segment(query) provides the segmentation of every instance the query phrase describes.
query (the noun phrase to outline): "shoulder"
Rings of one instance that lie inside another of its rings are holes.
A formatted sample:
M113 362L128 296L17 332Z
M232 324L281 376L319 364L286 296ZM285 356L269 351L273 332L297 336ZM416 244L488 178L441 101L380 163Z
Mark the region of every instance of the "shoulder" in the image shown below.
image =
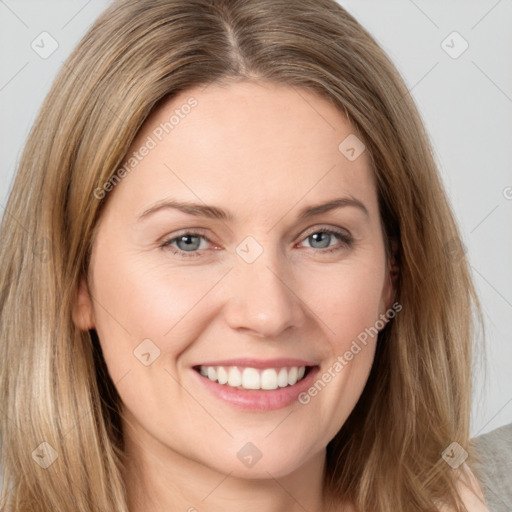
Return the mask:
M477 479L467 464L465 462L456 470L459 477L457 481L457 488L460 494L462 500L468 512L489 512L481 487ZM455 512L451 507L444 505L439 508L439 512Z
M472 442L477 449L481 458L483 458L487 463L487 459L492 459L493 463L497 461L506 465L510 464L512 452L512 423L510 423L473 439Z
M473 439L472 444L476 452L476 460L474 460L472 465L476 475L481 483L488 505L491 510L495 509L500 510L506 504L512 503L512 423L496 429Z

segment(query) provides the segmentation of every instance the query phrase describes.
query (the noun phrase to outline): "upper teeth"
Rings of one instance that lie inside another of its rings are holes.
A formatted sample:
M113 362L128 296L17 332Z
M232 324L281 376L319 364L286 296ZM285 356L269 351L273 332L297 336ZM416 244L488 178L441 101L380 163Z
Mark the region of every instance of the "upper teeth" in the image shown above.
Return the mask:
M200 373L204 376L213 381L218 381L219 384L226 384L232 387L241 387L245 389L258 389L271 390L290 385L293 385L304 377L306 367L288 367L277 369L271 368L260 370L254 368L248 367L241 369L235 366L231 367L215 366L200 366Z

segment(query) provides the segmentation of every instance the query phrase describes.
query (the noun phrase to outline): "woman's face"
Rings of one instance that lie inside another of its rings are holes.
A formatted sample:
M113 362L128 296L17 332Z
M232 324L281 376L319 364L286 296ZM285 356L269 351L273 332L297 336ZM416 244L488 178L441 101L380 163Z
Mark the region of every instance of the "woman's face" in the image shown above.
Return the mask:
M123 178L111 192L96 231L89 271L89 288L82 286L74 320L83 328L96 328L108 369L122 400L123 424L128 443L162 460L193 462L236 477L263 478L284 476L325 453L325 447L342 426L362 392L372 364L376 340L374 327L382 328L382 316L391 305L393 297L369 156L344 116L326 100L306 90L268 84L243 82L229 85L190 89L163 104L146 122L130 150Z

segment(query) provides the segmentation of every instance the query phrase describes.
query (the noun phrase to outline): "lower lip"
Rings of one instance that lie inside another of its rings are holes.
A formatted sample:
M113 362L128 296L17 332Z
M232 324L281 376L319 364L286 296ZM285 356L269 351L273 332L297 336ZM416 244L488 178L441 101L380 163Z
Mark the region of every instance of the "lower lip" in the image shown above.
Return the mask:
M231 387L226 384L220 384L209 379L192 368L193 372L204 386L215 396L225 402L239 409L251 411L267 411L279 409L287 407L296 402L299 394L307 390L311 385L315 377L319 370L319 367L312 367L304 378L294 385L272 390L248 390Z

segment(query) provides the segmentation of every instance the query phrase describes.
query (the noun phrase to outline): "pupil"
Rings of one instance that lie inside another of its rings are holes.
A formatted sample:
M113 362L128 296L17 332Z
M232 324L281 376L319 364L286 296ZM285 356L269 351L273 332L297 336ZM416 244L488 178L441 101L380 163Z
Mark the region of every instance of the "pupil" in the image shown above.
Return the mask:
M178 245L178 247L181 242L185 242L185 246L183 248L181 247L179 248L186 251L193 250L198 248L198 243L199 237L195 236L191 236L189 235L187 236L183 236L177 241ZM195 244L194 242L190 243L191 238L192 239L196 239Z
M318 238L320 238L324 237L324 242L326 241L328 242L322 244L322 240L320 240L321 244L320 248L324 248L329 246L329 240L330 234L326 233L317 233L311 236L314 240L318 242L319 241Z

